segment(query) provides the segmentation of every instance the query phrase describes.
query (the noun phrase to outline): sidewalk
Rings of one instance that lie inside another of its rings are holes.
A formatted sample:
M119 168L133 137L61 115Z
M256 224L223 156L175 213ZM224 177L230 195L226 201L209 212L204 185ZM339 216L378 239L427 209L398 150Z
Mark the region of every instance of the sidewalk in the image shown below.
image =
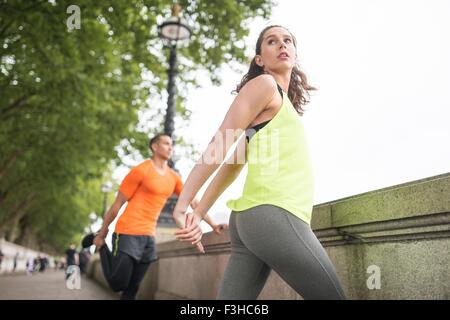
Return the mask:
M107 290L83 275L81 279L81 290L71 290L66 288L65 281L65 275L63 271L48 270L44 273L38 273L31 276L22 273L3 275L0 276L0 300L118 300L117 294Z

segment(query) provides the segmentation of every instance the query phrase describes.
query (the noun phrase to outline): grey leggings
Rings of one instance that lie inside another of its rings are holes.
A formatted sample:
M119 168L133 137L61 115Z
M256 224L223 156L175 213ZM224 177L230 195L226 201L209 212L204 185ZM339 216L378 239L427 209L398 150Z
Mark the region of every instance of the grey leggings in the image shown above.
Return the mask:
M231 243L231 255L222 280L217 298L221 300L252 300L257 299L265 284L271 269L278 273L293 289L305 299L345 299L345 297L334 268L326 252L312 231L309 225L282 208L271 205L261 205L238 213L232 212L229 224Z

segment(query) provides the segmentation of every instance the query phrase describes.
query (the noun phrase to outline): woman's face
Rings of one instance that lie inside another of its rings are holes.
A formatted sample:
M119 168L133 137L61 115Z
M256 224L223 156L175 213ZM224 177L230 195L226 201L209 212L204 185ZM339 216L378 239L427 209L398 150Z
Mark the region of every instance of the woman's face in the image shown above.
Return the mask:
M296 50L292 36L287 30L281 27L274 27L265 31L261 45L261 54L256 56L256 63L260 66L264 67L264 71L282 72L287 70L291 70L294 66L297 58Z

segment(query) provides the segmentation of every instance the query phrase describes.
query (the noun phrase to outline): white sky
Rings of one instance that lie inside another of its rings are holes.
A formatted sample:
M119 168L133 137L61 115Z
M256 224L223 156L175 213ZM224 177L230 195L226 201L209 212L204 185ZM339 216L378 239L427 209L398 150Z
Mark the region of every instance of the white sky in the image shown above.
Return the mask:
M258 34L267 24L280 24L287 27L297 38L300 64L308 76L310 83L320 89L312 97L303 121L308 139L315 177L315 204L321 203L450 171L450 58L450 1L444 0L377 0L331 0L299 1L279 0L279 5L274 8L270 21L258 20L251 24L252 32L247 42L253 53ZM224 67L222 87L213 87L205 80L203 88L193 91L188 98L187 106L193 113L189 127L179 133L203 151L220 124L234 97L230 93L243 76ZM228 213L225 202L240 195L246 175L245 169L231 187L222 195L210 212L222 221ZM179 161L177 165L185 181L194 161ZM123 172L114 176L120 180L124 176Z

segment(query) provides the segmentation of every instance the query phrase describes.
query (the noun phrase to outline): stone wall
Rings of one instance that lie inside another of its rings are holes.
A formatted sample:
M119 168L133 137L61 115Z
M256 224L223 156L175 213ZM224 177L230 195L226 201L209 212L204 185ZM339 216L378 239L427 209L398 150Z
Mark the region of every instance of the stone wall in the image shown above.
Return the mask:
M334 264L348 299L450 299L450 173L398 185L314 206L312 228L326 250ZM229 233L225 232L221 235L205 234L203 241L207 254L198 254L193 247L184 243L173 241L158 244L159 260L151 266L144 279L138 295L139 299L214 299L230 253ZM259 299L302 299L273 271L265 287L260 295ZM91 268L96 269L95 278L102 278L98 257L94 257ZM380 281L379 289L376 280Z

